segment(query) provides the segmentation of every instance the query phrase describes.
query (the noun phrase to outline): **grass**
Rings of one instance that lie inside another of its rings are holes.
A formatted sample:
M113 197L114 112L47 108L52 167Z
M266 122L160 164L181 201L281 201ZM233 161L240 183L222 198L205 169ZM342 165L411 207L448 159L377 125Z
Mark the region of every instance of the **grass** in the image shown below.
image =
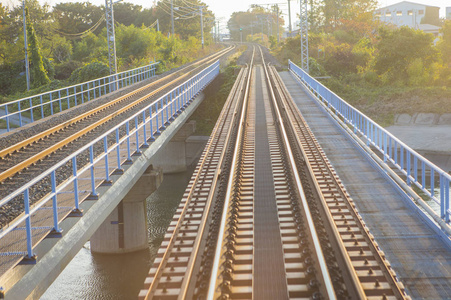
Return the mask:
M404 113L412 115L416 113L433 113L438 114L451 113L451 89L447 87L426 87L404 86L376 86L362 85L358 83L348 84L339 81L335 79L322 82L342 98L378 123L382 126L386 127L394 124L395 115Z

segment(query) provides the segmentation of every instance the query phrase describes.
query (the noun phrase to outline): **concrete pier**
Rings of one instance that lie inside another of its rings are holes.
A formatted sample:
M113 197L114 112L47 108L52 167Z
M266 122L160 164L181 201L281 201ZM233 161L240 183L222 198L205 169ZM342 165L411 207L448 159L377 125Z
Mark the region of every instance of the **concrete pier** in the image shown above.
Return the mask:
M186 171L188 166L190 166L195 160L199 158L207 142L209 137L203 136L190 136L195 132L196 126L195 121L190 121L182 126L182 127L165 147L158 152L152 157L151 162L154 167L163 169L163 173L174 173Z
M142 250L148 248L147 227L147 218L146 199L156 190L163 180L163 176L161 169L154 170L152 164L144 173L123 199L93 235L90 240L91 244L91 250L93 253L114 254L125 253Z

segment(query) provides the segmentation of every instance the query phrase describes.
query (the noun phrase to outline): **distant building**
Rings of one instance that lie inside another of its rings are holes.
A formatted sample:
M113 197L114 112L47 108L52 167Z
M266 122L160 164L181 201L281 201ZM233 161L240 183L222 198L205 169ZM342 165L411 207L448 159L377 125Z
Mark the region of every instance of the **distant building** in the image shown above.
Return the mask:
M439 7L426 5L407 1L402 1L402 2L381 8L374 11L374 16L384 22L393 24L397 26L408 26L412 28L424 30L424 31L438 35L438 31L440 23L439 14ZM431 25L429 26L423 26L425 25Z
M446 18L447 20L451 20L451 7L446 7Z

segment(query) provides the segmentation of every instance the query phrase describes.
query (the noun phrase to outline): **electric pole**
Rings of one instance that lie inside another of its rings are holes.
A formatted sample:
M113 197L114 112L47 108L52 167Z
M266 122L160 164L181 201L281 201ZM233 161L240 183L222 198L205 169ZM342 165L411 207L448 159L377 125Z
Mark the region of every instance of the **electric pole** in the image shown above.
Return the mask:
M200 9L201 25L201 36L202 46L202 50L204 47L204 40L203 25L203 6L201 6Z
M109 60L109 64L110 74L116 74L117 72L116 46L115 42L114 17L113 8L113 4L112 0L105 0L105 4L107 35L108 48Z
M277 42L280 43L280 37L279 22L279 7L276 3L276 10L277 26Z
M26 33L26 15L25 0L23 0L23 18L24 36L25 62L26 81L27 87L27 91L29 91L30 87L29 67L28 54L27 31Z
M174 13L173 0L171 0L171 21L172 31L172 35L174 35Z
M288 0L288 9L289 25L289 32L291 38L292 29L291 16L291 11L290 4L291 0ZM302 4L301 5L302 7Z
M301 60L302 64L301 66L302 68L305 72L309 73L309 66L308 43L308 17L307 0L301 0L300 7L300 24L301 46Z

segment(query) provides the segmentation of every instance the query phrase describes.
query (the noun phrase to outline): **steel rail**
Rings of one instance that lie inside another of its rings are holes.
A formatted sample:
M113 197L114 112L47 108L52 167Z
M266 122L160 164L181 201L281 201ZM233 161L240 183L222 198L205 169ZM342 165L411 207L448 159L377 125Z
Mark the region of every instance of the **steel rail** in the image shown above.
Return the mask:
M337 299L335 293L328 269L320 243L311 214L300 178L299 173L289 141L278 103L277 103L273 88L271 84L266 64L264 62L263 54L260 48L262 55L263 64L271 96L273 100L275 111L280 129L282 133L283 140L293 172L294 177L303 208L305 211L306 220L310 231L319 264L327 293L327 299Z
M105 123L142 102L183 78L187 77L191 73L186 73L167 83L146 95L121 108L114 113L107 116L59 142L29 158L21 162L1 173L0 174L0 182L1 182L28 167L34 163L40 160L73 141L79 138L99 126ZM63 123L53 127L28 139L22 141L12 146L0 151L0 157L2 158L15 152L50 135L91 116L124 100L133 96L163 80L167 80L167 76L158 80L136 90L118 98L111 102L106 103L90 111L84 113ZM196 64L207 63L224 54L232 50L232 46L212 56L195 63ZM181 71L192 66L188 66L179 71ZM177 75L172 74L168 77L173 77ZM200 66L191 71L192 72L201 67Z
M352 282L355 283L354 288L356 293L360 299L364 299L366 296L356 272L352 264L351 260L347 251L342 241L339 233L336 226L331 226L332 233L336 241L340 241L337 243L340 252L342 261L346 265L347 272L350 277ZM307 163L306 165L309 171L314 184L317 191L321 191L318 181L315 177L311 164ZM282 109L286 111L288 106L293 111L292 103L288 103L285 95L281 95ZM287 124L292 124L299 123L299 120L294 120L289 113L286 113L285 116L288 120ZM328 220L329 224L335 224L333 218L328 209L324 210L327 211L326 216ZM317 193L320 199L321 205L325 208L325 203L326 201L321 193ZM294 137L298 145L302 145L299 135L295 134L294 133ZM308 157L304 150L302 146L299 147L303 157ZM276 82L279 78L274 75L274 70L269 71ZM279 91L284 92L279 86Z
M198 183L203 175L202 172L209 159L209 154L213 152L217 146L214 142L214 138L212 138L212 142L208 143L207 147L204 151L202 161L198 163L198 172L193 181L185 204L172 234L160 263L154 276L151 284L145 297L145 299L151 299L155 294L160 278L164 276L163 272L171 253L171 251L174 246L180 229L187 213L188 208L194 195L198 188ZM179 298L183 299L185 298L189 288L188 284L193 273L195 262L197 258L200 246L207 222L204 220L208 217L208 213L212 204L213 192L211 192L206 200L208 208L204 209L204 214L200 229L194 245L191 257L193 257L187 268L188 276L185 276L180 289ZM218 167L215 171L214 176L214 183L212 183L211 191L215 191L214 190L221 171L221 165L225 155L225 151L223 150L219 159ZM218 119L224 119L227 114L229 114L233 103L234 97L232 96L228 98L229 110L224 110ZM211 135L213 137L219 138L220 134L219 131L223 129L223 126L215 126L215 127ZM234 126L230 126L226 135L226 139L223 145L227 145L231 136L230 132ZM236 86L234 93L240 93L239 86ZM235 106L233 114L233 118L235 118L237 108ZM244 72L242 70L237 78L243 77Z
M368 246L378 262L384 273L389 279L389 283L395 295L400 298L404 299L408 298L402 288L393 271L385 264L386 260L372 237L349 196L341 183L337 181L337 176L329 176L333 181L339 193L347 202L347 207L365 239ZM331 226L330 228L336 240L342 258L345 263L348 273L352 280L356 285L354 287L359 298L366 298L367 296L362 286L365 277L360 271L360 277L352 262L352 259L343 242L343 234L339 232L334 219L332 213L322 192L318 192L323 210ZM275 75L273 77L280 87L280 91L285 95L281 97L288 121L293 127L296 124L301 128L306 128L310 136L312 134L302 117L299 117L301 114L286 90L280 77ZM306 164L317 191L322 190L310 163ZM315 141L313 141L312 146L318 153L324 165L329 166L326 158ZM298 134L293 135L304 157L308 157ZM294 128L292 132L297 132ZM274 69L271 73L275 74Z
M243 102L243 108L240 116L239 127L237 135L237 142L235 145L231 166L231 170L229 175L224 205L221 220L214 258L207 297L208 300L212 300L215 299L215 294L217 285L216 282L218 277L219 263L221 255L227 216L227 208L228 208L233 187L233 182L235 175L236 164L241 147L241 143L246 125L245 120L247 109L247 105L249 96L250 84L255 51L255 47L254 47L251 60L249 66L245 92Z
M194 63L164 77L150 83L146 85L124 95L110 102L104 104L80 115L31 137L4 149L0 150L0 159L1 159L31 144L40 140L53 133L63 129L84 119L100 111L112 106L149 88L161 82L177 76L184 71L189 68L193 66L199 65L205 62L207 63L212 60L221 55L233 49L236 46L231 46L208 57L195 62ZM189 73L186 73L177 79L183 78L189 75ZM191 70L195 71L196 69Z

